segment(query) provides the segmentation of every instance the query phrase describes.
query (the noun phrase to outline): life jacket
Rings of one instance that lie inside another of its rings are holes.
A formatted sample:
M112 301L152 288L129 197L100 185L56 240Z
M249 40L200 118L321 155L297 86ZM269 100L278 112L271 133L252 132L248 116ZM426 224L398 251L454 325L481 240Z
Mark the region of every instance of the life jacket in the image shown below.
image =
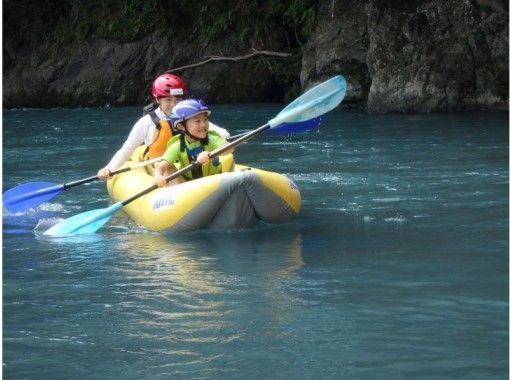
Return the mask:
M162 156L165 151L167 147L168 141L173 137L175 133L171 127L167 119L162 119L158 117L155 111L158 107L157 103L152 103L144 108L144 115L149 114L158 131L158 135L155 141L150 145L146 149L144 153L144 159L151 159Z
M219 157L215 157L207 163L193 169L183 174L184 177L189 180L224 172L222 163ZM179 161L182 167L184 167L195 161L199 153L207 149L205 149L208 144L208 138L200 140L200 146L192 150L187 147L184 134L180 134L179 138L180 142L180 154Z

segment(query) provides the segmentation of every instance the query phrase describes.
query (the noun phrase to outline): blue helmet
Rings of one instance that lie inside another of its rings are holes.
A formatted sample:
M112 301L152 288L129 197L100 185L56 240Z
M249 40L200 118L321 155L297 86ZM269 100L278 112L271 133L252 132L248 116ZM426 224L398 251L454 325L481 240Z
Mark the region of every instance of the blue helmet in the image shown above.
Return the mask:
M207 105L204 101L197 99L186 99L176 104L173 108L170 115L170 121L173 128L176 129L177 124L186 120L192 117L201 113L207 113L207 115L212 114Z

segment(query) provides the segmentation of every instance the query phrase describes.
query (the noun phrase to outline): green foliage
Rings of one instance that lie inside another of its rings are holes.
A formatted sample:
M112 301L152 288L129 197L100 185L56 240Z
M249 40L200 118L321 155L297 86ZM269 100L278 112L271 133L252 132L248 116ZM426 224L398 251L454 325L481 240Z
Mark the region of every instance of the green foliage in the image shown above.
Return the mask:
M57 47L63 43L81 41L92 37L125 41L130 41L145 37L158 30L164 31L170 38L178 38L189 43L206 45L212 42L217 42L232 34L236 34L241 53L248 52L250 48L265 50L278 50L293 53L289 59L265 58L276 80L288 86L294 86L301 66L301 46L311 35L315 26L318 0L249 0L245 1L231 0L151 0L40 0L36 2L32 0L5 0L3 4L4 23L3 27L4 49L19 50L21 45L28 49L38 45Z
M188 36L203 42L219 39L231 33L236 34L243 42L263 40L277 31L297 38L307 39L311 34L315 25L317 2L312 0L293 0L281 1L275 0L229 1L206 1L180 0L179 5L179 14L184 15L184 19L194 25Z
M52 44L57 44L62 42L79 41L91 37L122 40L134 40L149 34L160 28L169 28L164 19L164 13L163 5L158 1L124 0L41 0L36 2L28 0L18 0L14 1L6 1L4 7L4 21L3 32L6 39L40 44L51 40Z
M310 37L314 29L317 12L315 5L311 2L306 0L296 0L291 2L287 8L284 13L284 17L290 27L295 28L293 29L298 30L302 37L306 38Z
M317 1L311 0L255 0L247 1L227 0L223 1L209 0L200 1L192 0L156 1L130 0L42 0L35 2L28 0L4 1L4 37L13 38L20 34L36 39L58 39L62 41L81 40L91 37L125 40L135 40L158 30L165 30L168 34L185 36L191 40L205 43L219 39L231 33L236 34L242 42L265 41L277 32L288 37L291 46L309 37L312 33L316 17Z
M61 21L63 17L68 11L68 1L62 1L42 0L35 2L31 0L11 0L3 2L3 38L4 44L15 46L19 48L35 43L39 43L50 35Z
M315 26L317 11L317 1L311 0L289 0L285 1L271 0L254 0L248 1L226 0L219 2L215 0L204 1L180 0L174 9L179 16L179 21L170 13L166 14L172 24L178 25L179 33L184 35L191 41L198 42L205 45L212 41L217 41L231 34L235 34L239 38L239 43L245 46L243 53L247 52L250 47L267 50L272 50L274 46L292 53L291 57L283 59L279 58L266 58L277 82L289 88L292 96L292 88L299 89L299 72L301 68L301 46L312 34Z
M77 0L75 1L70 1L70 7L69 14L64 23L59 24L56 31L57 35L64 39L67 37L82 40L88 37L96 37L108 39L125 40L134 40L144 36L154 31L162 20L160 9L161 5L155 1L131 0Z

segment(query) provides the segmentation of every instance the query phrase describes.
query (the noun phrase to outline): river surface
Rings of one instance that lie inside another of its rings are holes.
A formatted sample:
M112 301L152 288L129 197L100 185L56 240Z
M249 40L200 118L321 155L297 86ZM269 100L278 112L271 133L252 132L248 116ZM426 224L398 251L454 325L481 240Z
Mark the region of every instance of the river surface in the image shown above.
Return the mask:
M353 110L339 109L329 113L320 128L290 136L267 133L237 147L236 162L286 174L296 182L302 194L302 210L295 220L283 225L262 225L242 231L199 231L183 234L167 234L145 231L120 211L95 235L59 239L42 237L41 232L61 219L111 204L103 182L96 182L71 189L36 209L13 215L3 209L3 374L5 379L241 379L380 379L451 378L474 379L508 379L508 293L509 287L508 236L508 113L478 113L435 115L366 115ZM118 148L141 113L141 108L119 108L3 110L3 190L31 181L68 182L95 174ZM235 134L253 129L275 116L285 105L248 104L244 105L212 105L211 120Z

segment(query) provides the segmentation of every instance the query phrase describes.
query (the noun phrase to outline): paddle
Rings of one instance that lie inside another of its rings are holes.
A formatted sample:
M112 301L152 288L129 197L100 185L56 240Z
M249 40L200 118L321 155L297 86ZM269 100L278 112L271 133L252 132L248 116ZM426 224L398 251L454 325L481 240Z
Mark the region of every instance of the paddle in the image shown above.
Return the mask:
M35 208L44 203L50 200L61 193L73 187L98 180L97 176L90 177L63 184L59 184L48 182L31 182L19 185L6 191L3 195L3 203L5 208L12 213L23 212L31 208ZM296 133L306 131L318 127L323 121L323 117L318 117L308 120L291 123L283 123L269 130L276 133ZM112 172L111 175L119 174L136 168L149 165L159 161L159 159L154 159L139 163L135 165L117 170ZM226 138L229 143L249 133L245 132Z
M319 117L313 118L309 120L293 123L283 123L280 125L269 130L271 132L282 134L294 133L307 131L314 128L318 127L323 121L323 117L321 116ZM245 132L228 137L227 140L229 142L233 141L245 135L250 132Z
M13 213L26 211L31 208L36 208L41 204L48 201L62 192L73 187L98 180L98 175L63 184L57 184L49 182L31 182L19 185L4 192L3 197L3 204L6 209ZM111 175L119 174L137 168L149 165L159 161L159 157L154 159L140 162L134 165L111 172Z
M316 86L299 97L285 108L274 118L264 125L221 147L211 152L208 156L212 159L268 129L273 128L284 123L297 123L318 117L338 106L345 96L346 82L342 76L336 76ZM158 188L157 184L153 185L121 202L116 203L106 208L93 210L78 214L62 221L47 230L44 234L57 237L96 232L100 228L121 208L144 195ZM179 176L188 171L200 166L199 162L194 162L164 178L167 182Z

